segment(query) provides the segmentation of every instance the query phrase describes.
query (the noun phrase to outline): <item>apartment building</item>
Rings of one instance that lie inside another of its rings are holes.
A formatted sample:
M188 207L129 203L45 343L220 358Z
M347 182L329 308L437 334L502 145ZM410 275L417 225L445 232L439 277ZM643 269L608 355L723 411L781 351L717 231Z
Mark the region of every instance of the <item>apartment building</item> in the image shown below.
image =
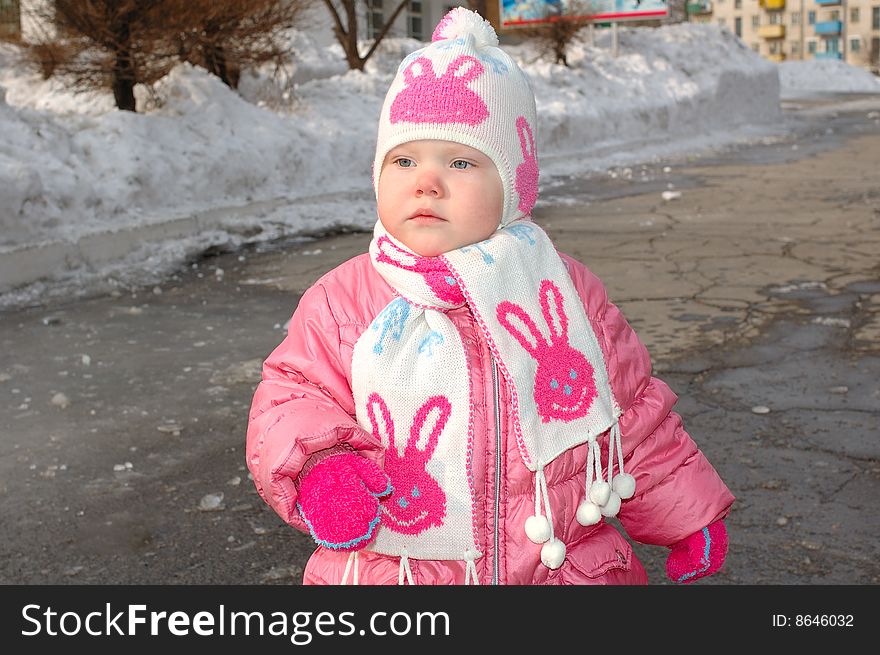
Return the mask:
M0 39L18 40L21 36L21 18L19 0L0 0Z
M756 52L773 61L833 58L880 73L880 0L692 0L688 5L689 18L693 21L717 23L731 30Z

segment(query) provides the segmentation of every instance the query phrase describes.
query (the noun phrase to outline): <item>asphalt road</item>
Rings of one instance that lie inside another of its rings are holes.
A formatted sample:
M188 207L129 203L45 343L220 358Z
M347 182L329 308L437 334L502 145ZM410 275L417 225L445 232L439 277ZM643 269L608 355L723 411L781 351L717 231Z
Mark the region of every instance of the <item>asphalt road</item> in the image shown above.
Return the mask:
M560 179L548 186L536 216L563 250L581 259L601 277L650 350L657 373L681 396L676 410L738 499L730 519L731 551L725 571L699 584L876 584L880 579L877 501L880 481L880 98L854 103L817 99L787 106L792 135L710 157L646 163L587 178ZM153 288L0 312L0 580L3 584L297 584L312 546L309 538L285 526L257 495L244 464L245 419L262 360L278 343L301 292L324 271L366 248L368 234L341 234L304 243L289 243L205 256ZM663 584L664 548L636 545L653 583Z

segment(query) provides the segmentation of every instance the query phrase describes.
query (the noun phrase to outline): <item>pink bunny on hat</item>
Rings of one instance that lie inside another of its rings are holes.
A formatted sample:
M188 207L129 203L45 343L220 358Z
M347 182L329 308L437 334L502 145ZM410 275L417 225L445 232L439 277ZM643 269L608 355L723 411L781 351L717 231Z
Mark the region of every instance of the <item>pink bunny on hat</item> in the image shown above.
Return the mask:
M498 38L490 24L473 11L458 7L447 13L435 30L430 44L407 57L402 63L388 91L380 116L373 170L374 187L377 193L384 158L391 149L405 142L430 139L458 142L481 151L493 161L501 179L504 192L504 206L499 225L507 225L530 214L538 195L538 162L536 145L537 117L534 95L527 77L510 55L500 48Z

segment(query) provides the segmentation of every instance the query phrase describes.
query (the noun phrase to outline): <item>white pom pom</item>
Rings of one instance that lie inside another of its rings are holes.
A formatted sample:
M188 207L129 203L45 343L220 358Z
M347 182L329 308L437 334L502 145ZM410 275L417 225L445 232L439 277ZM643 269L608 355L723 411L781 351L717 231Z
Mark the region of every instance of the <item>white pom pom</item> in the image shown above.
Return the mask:
M595 482L591 485L589 496L591 501L597 505L602 506L606 504L611 494L611 487L607 482L601 481L599 482Z
M633 496L635 489L635 478L631 475L626 473L622 473L614 476L612 483L613 490L619 495L621 499L628 499Z
M609 517L616 516L621 506L621 497L616 493L612 492L606 504L600 508L601 514L604 516Z
M551 569L558 569L562 564L565 558L566 550L564 543L557 539L545 543L541 550L541 560L544 565Z
M499 43L497 35L492 25L477 13L463 7L456 7L447 13L438 24L432 35L432 41L458 38L470 34L474 37L476 47L480 48L488 46L497 47Z
M581 525L586 527L598 523L601 518L601 514L599 506L587 500L583 500L579 505L576 514L576 519Z
M534 543L538 544L543 543L549 540L551 531L549 523L546 517L541 515L529 516L525 523L525 531L528 538Z

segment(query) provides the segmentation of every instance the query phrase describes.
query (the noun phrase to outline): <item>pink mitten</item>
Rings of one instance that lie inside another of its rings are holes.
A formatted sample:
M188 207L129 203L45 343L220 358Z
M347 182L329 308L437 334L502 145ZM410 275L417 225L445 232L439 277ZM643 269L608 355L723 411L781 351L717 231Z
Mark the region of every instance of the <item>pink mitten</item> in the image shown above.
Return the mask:
M389 494L392 490L389 477L375 463L353 452L329 456L318 463L300 480L297 507L317 543L328 548L344 551L352 551L361 549L374 539L380 516L379 497Z
M689 583L697 579L713 574L721 568L724 562L728 546L728 537L725 525L721 519L699 531L672 545L666 564L667 576L673 581L679 583Z

